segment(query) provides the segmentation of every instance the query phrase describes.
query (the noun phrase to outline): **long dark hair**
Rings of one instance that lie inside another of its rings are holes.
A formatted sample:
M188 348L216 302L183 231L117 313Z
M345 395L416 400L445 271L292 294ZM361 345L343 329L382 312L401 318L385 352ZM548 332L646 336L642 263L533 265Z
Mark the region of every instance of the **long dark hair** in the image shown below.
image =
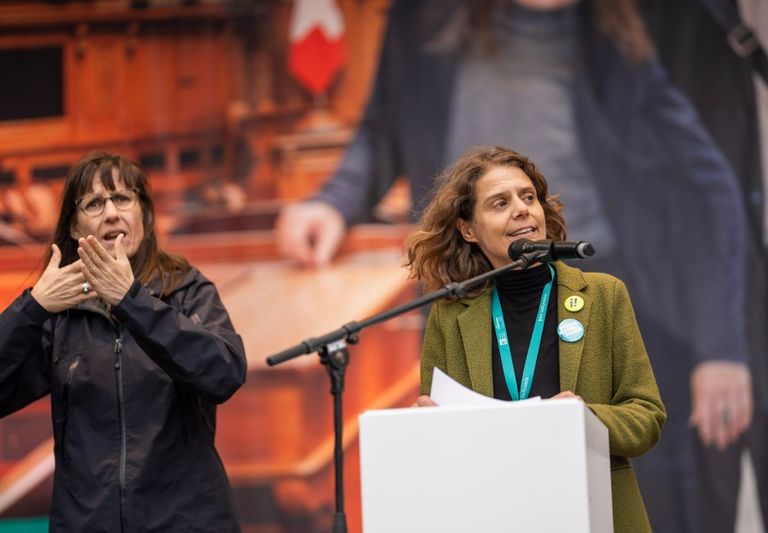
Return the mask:
M62 252L61 266L70 264L79 259L77 252L78 245L76 240L71 237L71 229L77 215L76 201L91 191L94 178L98 176L105 188L111 191L116 190L112 169L116 169L125 186L138 191L144 232L144 237L136 252L130 259L134 276L145 284L155 279L159 279L162 285L161 294L166 295L176 287L184 274L190 270L190 265L184 258L166 253L159 249L154 225L155 215L148 177L144 170L136 163L124 157L104 152L91 152L76 163L70 170L66 179L62 195L60 212L51 243L56 243ZM44 259L44 265L49 263L53 251L49 247Z
M427 291L437 290L451 282L464 280L481 274L492 269L491 264L476 244L467 242L463 237L457 225L459 219L472 221L475 203L475 185L480 178L496 167L518 167L530 178L535 189L537 198L544 210L547 238L565 240L566 228L562 213L562 205L557 196L549 195L547 182L534 163L524 156L510 149L502 147L477 147L466 152L443 172L437 180L437 190L421 218L421 227L407 238L405 245L406 265L410 270L412 277L422 281ZM491 283L472 290L470 296L482 293Z

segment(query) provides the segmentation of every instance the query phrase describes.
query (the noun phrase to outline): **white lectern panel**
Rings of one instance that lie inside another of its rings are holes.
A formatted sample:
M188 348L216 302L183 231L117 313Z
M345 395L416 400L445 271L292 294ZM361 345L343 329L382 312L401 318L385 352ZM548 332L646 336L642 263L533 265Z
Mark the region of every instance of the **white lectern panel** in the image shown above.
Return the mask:
M608 440L606 427L579 400L544 400L500 405L396 409L366 412L360 416L360 435L363 523L364 533L488 533L503 532L604 533L613 531Z

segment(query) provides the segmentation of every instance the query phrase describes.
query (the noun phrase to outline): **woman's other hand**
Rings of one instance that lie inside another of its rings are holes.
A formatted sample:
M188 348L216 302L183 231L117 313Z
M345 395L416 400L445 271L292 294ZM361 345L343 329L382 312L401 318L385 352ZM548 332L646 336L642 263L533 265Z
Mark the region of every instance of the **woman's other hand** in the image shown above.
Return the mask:
M123 298L133 284L134 278L130 262L122 245L124 234L119 234L115 242L115 258L111 255L93 235L78 240L79 247L78 251L82 264L82 273L93 288L104 301L111 305L117 305Z
M82 264L80 260L60 268L61 252L56 244L52 244L52 254L49 262L39 279L33 287L31 293L34 299L49 312L54 313L60 312L73 307L86 300L96 297L96 293L92 291L90 285L84 290L86 279L82 272Z
M439 405L433 401L428 395L420 395L411 407L432 407Z
M583 402L583 400L580 396L576 394L571 391L563 391L550 398L553 399L577 399Z

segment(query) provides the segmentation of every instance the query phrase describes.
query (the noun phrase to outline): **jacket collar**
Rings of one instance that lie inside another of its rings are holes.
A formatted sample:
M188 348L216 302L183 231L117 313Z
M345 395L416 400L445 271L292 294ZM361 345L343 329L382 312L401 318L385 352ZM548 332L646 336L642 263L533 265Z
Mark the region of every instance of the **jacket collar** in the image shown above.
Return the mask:
M494 342L491 329L491 295L489 291L479 296L460 300L467 308L459 313L457 318L468 368L472 389L487 396L493 396L492 355L492 342ZM592 300L585 291L588 285L581 271L560 262L554 262L558 289L557 296L558 323L567 317L579 320L587 332ZM575 390L584 341L574 342L559 341L559 356L560 386L561 390ZM566 311L562 302L575 295L580 296L584 301L584 307L577 312Z
M567 390L575 391L579 367L585 339L589 331L588 326L592 303L592 299L586 291L588 285L584 276L580 270L558 262L556 267L558 282L558 300L557 304L558 318L558 323L567 318L575 319L583 325L586 334L577 342L567 342L561 339L558 344L559 352L560 387L563 391ZM565 309L564 302L569 298L576 295L580 296L584 302L582 309L576 312L571 312Z
M171 294L176 292L192 284L196 278L197 272L193 266L190 270L185 273L181 274L181 278L178 282L178 285L172 290ZM144 285L145 287L152 296L159 297L162 290L162 280L158 277L154 277L151 281ZM166 273L169 282L172 275Z
M99 297L91 300L87 300L75 306L76 310L91 312L102 316L111 322L113 322L113 318L110 313L108 306Z

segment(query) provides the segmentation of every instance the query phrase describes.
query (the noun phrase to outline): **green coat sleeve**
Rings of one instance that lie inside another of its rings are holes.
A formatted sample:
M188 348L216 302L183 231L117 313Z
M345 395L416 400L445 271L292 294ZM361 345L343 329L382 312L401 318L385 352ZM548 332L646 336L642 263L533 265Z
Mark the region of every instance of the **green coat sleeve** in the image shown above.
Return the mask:
M591 403L588 398L584 398L589 407L608 428L610 453L617 456L632 457L645 453L658 441L666 415L649 359L642 340L628 293L623 282L617 280L613 286L612 305L608 310L612 316L606 322L611 324L611 330L606 330L605 334L610 336L610 343L606 342L606 349L610 350L610 374L612 395L609 403Z
M446 349L445 340L440 322L440 312L441 306L439 302L433 305L428 317L425 331L420 364L421 388L421 394L425 395L430 393L433 371L435 366L446 372Z

